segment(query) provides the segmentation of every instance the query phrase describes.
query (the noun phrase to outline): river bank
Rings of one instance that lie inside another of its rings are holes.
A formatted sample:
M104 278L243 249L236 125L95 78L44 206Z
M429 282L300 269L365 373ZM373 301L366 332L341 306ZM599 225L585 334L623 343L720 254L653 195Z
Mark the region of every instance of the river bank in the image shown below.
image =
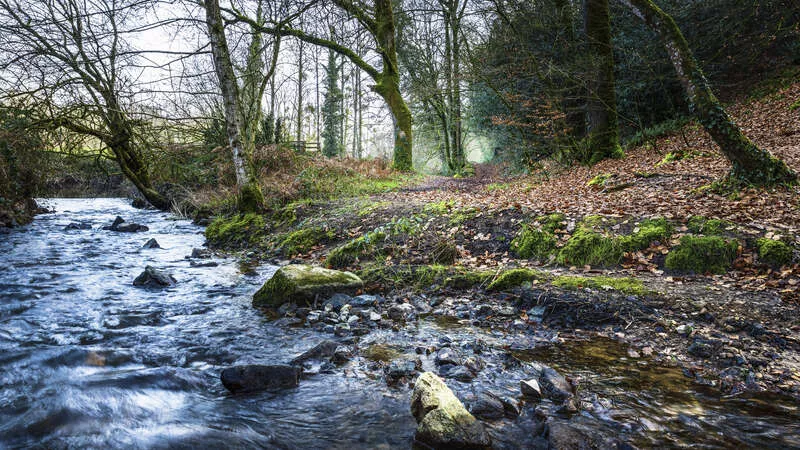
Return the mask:
M278 265L301 262L354 271L366 281L366 293L383 295L388 306L376 313L391 317L391 305L409 304L411 317L430 317L456 325L480 327L488 331L514 329L533 335L538 333L568 335L583 339L598 335L625 343L632 361L645 357L664 367L676 367L696 383L713 387L725 396L769 392L800 398L800 322L797 318L798 268L792 246L799 236L774 229L694 216L675 218L608 215L577 216L550 214L515 206L463 206L453 201L419 202L420 192L452 192L458 182L472 192L491 190L491 181L478 178L463 181L434 179L410 188L385 194L334 201L293 203L266 216L239 216L214 222L205 232L211 245L232 252L239 248L244 267L265 260ZM289 325L345 334L344 326L318 318L326 312L303 308L270 312L271 316ZM788 242L789 258L778 265L767 261L764 245ZM730 254L715 261L718 250L686 245L688 241L731 247ZM670 253L680 254L687 267L670 265Z

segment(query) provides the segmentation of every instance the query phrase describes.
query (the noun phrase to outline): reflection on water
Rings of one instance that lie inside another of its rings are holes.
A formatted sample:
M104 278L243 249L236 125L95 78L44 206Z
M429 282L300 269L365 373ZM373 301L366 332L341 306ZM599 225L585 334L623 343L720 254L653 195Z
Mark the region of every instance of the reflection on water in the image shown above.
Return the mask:
M60 199L47 202L57 212L40 216L23 231L0 236L0 448L287 448L310 449L410 448L415 424L408 410L410 392L407 387L390 388L370 367L402 355L416 357L415 349L439 345L445 333L455 346L475 347L480 340L487 366L472 383L447 382L464 399L483 390L517 398L520 379L530 375L527 365L506 365L505 348L515 341L531 342L511 331L486 332L455 321L426 319L417 326L394 331L381 330L364 337L361 357L335 373L306 377L298 388L276 393L230 396L219 383L219 371L230 364L283 363L329 336L301 328L277 328L249 304L252 294L273 271L273 267L254 267L255 275L244 275L233 259L217 258L217 267L192 267L185 256L204 243L201 228L162 212L134 210L121 199ZM665 446L701 442L710 447L757 446L799 446L797 406L772 397L722 399L693 385L676 370L660 368L628 359L624 350L612 342L596 341L515 353L520 360L541 360L583 380L584 396L592 406L572 421L584 426L607 429L643 446ZM179 282L175 287L157 291L134 288L131 283L147 264L171 271ZM495 439L509 449L534 441L526 416L516 424L519 434L496 432ZM151 228L149 232L129 234L101 230L118 215ZM91 222L92 230L63 230L69 222ZM162 249L140 248L150 238L156 238ZM425 369L433 368L430 356L421 355Z

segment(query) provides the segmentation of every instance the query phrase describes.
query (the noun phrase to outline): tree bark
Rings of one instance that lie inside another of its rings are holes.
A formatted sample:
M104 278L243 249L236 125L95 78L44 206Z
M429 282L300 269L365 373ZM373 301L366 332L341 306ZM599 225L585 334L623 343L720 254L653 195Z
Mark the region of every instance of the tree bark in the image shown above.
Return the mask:
M241 139L241 112L239 102L238 86L230 57L218 0L204 0L204 4L212 54L215 68L223 100L226 124L226 131L231 150L238 191L238 208L243 211L255 211L261 208L263 204L263 196L256 180L249 172L246 163L244 151Z
M618 121L616 103L613 53L608 0L584 0L585 19L584 24L591 70L589 76L587 106L589 149L586 162L593 164L607 158L622 156L622 150L619 143Z
M625 5L639 18L658 34L663 42L680 81L686 93L693 113L718 145L732 166L730 174L732 179L755 185L763 186L796 181L797 175L784 162L776 158L767 151L759 148L746 137L714 95L687 42L673 18L662 10L652 0L619 0Z

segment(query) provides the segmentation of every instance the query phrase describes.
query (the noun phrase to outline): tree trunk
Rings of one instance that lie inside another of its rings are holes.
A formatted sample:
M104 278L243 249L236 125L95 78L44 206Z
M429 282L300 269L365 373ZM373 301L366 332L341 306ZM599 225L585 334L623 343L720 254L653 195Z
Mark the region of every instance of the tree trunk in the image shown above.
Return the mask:
M204 4L212 54L223 100L226 124L226 131L231 149L236 181L239 192L238 207L244 211L255 211L263 205L263 196L255 179L248 175L243 148L240 136L240 120L241 116L238 101L239 97L237 84L224 31L218 0L204 0Z
M299 49L298 62L298 80L297 103L297 141L303 141L302 129L303 119L303 49L303 42L298 40Z
M650 0L620 0L639 18L658 34L664 44L681 83L688 97L692 111L732 165L730 174L731 178L755 185L772 185L778 183L795 181L797 176L784 162L771 155L768 151L759 148L746 137L714 95L687 42L673 18L662 10Z
M413 141L412 132L412 117L411 112L401 94L400 90L398 61L396 48L394 19L391 0L375 0L376 31L375 36L380 49L383 62L383 71L380 75L374 88L376 92L384 98L393 116L395 142L394 146L393 165L396 170L403 171L413 171L412 152Z
M589 150L586 163L593 164L609 157L622 157L622 150L619 143L618 121L616 105L613 53L608 0L584 0L585 19L584 24L591 70L589 75L587 107Z

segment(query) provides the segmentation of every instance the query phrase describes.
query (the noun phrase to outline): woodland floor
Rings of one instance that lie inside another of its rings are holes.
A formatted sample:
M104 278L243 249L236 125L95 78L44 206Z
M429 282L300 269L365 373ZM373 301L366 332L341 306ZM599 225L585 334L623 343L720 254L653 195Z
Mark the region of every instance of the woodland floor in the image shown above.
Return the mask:
M457 253L451 269L495 271L495 277L508 268L529 267L546 275L522 287L490 292L484 282L461 290L436 282L424 287L386 281L369 287L400 300L417 292L449 298L467 296L474 304L498 302L518 305L518 320L532 327L550 327L566 334L595 333L630 343L632 355L652 358L664 364L678 365L699 382L713 384L727 393L768 390L800 396L800 268L800 189L797 185L766 190L720 188L714 182L723 178L729 167L707 134L699 126L693 124L629 150L624 159L604 161L593 167L564 168L549 163L530 175L508 178L499 166L479 165L473 178L428 177L412 185L377 195L322 202L296 202L270 216L265 244L246 258L325 264L331 250L377 229L402 223L406 231L388 240L378 257L363 256L344 268L354 271L373 268L431 267L443 242L456 245ZM626 253L621 264L611 268L558 266L553 259L541 261L517 258L509 245L524 224L556 211L567 217L555 233L561 247L585 216L601 215L609 219L609 232L626 235L644 218L665 217L675 228L669 242L653 242L647 249ZM800 82L762 99L733 107L729 111L755 143L782 158L794 170L800 172ZM728 221L721 235L738 239L741 244L731 269L722 275L676 273L664 268L664 257L690 229L686 225L693 215ZM755 246L758 238L780 239L795 246L793 263L777 268L760 263ZM552 281L562 275L586 277L607 276L640 279L645 289L635 294L618 291L600 282L575 282L571 290ZM324 236L298 251L287 252L279 243L293 232L310 228L325 230ZM532 304L546 309L544 321L530 321L526 309ZM497 318L487 326L512 326L508 318ZM599 175L606 175L606 182L591 187L588 183ZM668 153L683 155L682 159L662 163Z

